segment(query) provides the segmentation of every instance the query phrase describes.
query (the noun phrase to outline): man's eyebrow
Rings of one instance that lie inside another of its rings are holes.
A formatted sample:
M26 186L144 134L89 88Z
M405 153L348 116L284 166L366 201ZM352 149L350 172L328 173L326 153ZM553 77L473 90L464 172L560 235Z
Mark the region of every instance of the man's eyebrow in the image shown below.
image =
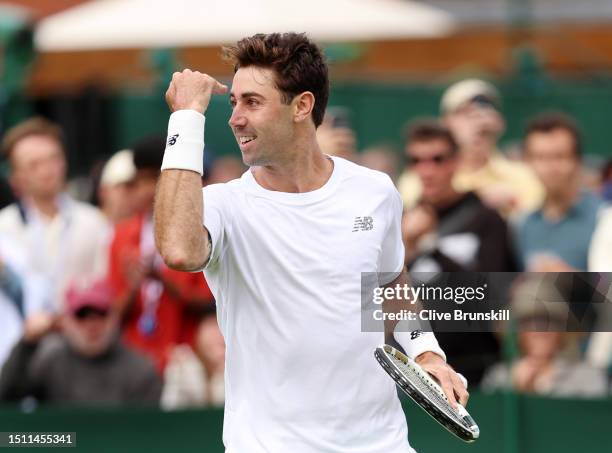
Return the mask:
M253 97L264 98L264 96L263 95L256 92L244 92L246 93L242 93L240 97L243 98ZM229 94L231 99L235 99L236 97L234 93L233 92Z

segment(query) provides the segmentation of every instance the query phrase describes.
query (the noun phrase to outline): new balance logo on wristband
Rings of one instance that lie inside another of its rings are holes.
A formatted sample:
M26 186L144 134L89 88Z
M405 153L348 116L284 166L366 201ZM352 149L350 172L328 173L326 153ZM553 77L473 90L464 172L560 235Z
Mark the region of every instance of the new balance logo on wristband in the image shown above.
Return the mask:
M170 136L168 139L168 146L171 146L175 144L179 136L179 134L177 134Z
M416 339L423 334L423 331L421 330L415 330L415 331L410 332L411 340L415 340Z

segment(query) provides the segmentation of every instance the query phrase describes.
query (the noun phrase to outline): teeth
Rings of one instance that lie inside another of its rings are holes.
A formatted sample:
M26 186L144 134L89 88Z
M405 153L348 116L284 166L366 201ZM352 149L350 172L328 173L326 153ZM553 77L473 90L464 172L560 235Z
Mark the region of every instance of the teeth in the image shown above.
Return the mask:
M257 137L251 136L242 136L244 137L239 137L239 140L241 144L245 144L256 138Z

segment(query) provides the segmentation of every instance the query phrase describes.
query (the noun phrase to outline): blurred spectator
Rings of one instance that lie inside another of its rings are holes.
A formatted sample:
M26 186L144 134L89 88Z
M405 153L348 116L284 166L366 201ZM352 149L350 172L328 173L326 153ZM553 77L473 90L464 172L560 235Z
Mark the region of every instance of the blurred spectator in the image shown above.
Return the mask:
M587 257L592 235L596 225L599 211L603 204L601 199L593 193L582 191L579 183L581 170L581 140L579 132L573 121L564 115L554 113L543 115L535 119L528 125L524 140L524 150L526 161L532 166L545 188L545 199L541 206L522 221L518 228L518 243L521 262L524 268L531 271L550 272L558 272L587 269Z
M26 315L34 311L51 310L51 302L49 298L49 286L43 277L32 272L26 272L25 253L20 249L18 244L13 243L0 236L0 363L1 367L13 346L18 340L21 335L23 320Z
M355 134L350 125L349 117L349 113L345 108L331 107L327 109L323 122L316 130L318 144L323 153L330 155L337 156L350 160L356 160L356 139Z
M518 336L519 356L512 364L500 363L490 369L483 380L482 387L486 390L511 389L520 392L561 397L602 397L607 395L607 384L605 375L602 371L574 358L572 351L575 347L568 333L564 331L568 319L569 307L560 300L561 295L555 292L554 288L538 277L519 282L514 292L510 308L512 315L518 324Z
M457 144L448 129L435 120L415 123L409 132L406 148L412 171L419 179L422 188L420 200L415 207L406 211L403 220L403 232L409 269L413 271L449 272L456 271L509 271L515 268L507 225L497 212L485 206L473 192L458 192L451 183L459 164Z
M111 224L115 225L119 222L128 218L135 214L135 203L133 195L133 184L136 174L136 170L133 160L133 154L131 150L121 150L116 153L107 161L102 170L98 187L98 197L100 208L103 213Z
M11 184L19 200L0 211L0 233L26 250L27 271L38 272L46 276L53 287L52 292L56 308L60 307L67 282L77 279L93 281L106 273L108 224L100 212L92 206L76 201L64 192L66 171L66 164L60 128L42 118L32 118L17 125L5 134L2 145L3 153L9 162L11 173L10 178Z
M242 160L232 156L223 156L214 160L211 166L210 171L205 174L205 181L206 185L218 183L224 183L240 178L245 171L247 171L247 167L243 164Z
M499 110L500 98L498 91L490 84L480 80L470 79L456 83L447 89L441 100L441 111L445 123L457 141L460 151L460 160L453 178L453 185L457 191L475 191L487 205L506 215L512 215L534 209L541 201L543 195L541 186L529 168L520 162L512 161L503 156L497 149L497 142L505 127L505 122ZM398 184L400 192L406 206L411 207L420 197L422 189L419 180L414 173L407 171L402 176Z
M368 168L386 173L395 184L397 181L401 167L399 161L398 154L391 146L379 145L381 146L372 147L364 150L359 157L359 163Z
M601 172L601 194L603 199L608 202L612 202L612 159L609 159L604 165Z
M134 184L134 195L138 214L117 225L110 253L110 279L118 296L118 305L123 316L125 341L131 346L146 353L154 360L159 371L163 370L174 346L181 343L192 343L199 320L199 310L212 302L213 297L204 280L202 273L187 273L175 271L168 268L155 248L152 216L153 202L165 146L165 136L151 136L140 141L132 147L136 172Z
M107 282L100 281L86 288L70 287L66 296L66 310L59 319L48 313L40 312L27 317L22 339L14 348L4 366L0 378L0 401L18 401L28 396L34 396L38 401L59 404L100 405L114 405L128 403L141 403L158 404L161 391L161 382L151 362L139 354L126 348L119 340L118 330L119 320L117 312L112 309L112 293ZM59 328L60 335L50 335Z
M451 133L438 120L416 122L409 132L407 148L411 167L422 183L422 193L419 204L405 212L402 223L403 235L406 247L406 256L409 272L511 271L514 266L507 225L496 211L485 206L473 192L462 193L453 188L452 179L458 165L458 148ZM485 370L499 359L499 345L492 333L466 333L436 332L438 341L455 368L466 377L472 385L478 384Z
M186 345L179 345L173 351L168 365L164 374L164 388L162 393L161 404L164 409L177 409L198 406L222 406L224 402L224 381L225 343L213 312L203 318L198 328L194 350Z

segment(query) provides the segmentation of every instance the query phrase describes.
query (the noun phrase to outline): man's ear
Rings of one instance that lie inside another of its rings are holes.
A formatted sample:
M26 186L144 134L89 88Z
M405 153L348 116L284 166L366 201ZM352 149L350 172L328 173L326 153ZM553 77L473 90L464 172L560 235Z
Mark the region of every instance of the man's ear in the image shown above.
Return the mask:
M296 122L302 122L308 119L311 115L315 105L315 98L312 92L307 91L298 95L294 98L292 102L293 106L294 120Z

